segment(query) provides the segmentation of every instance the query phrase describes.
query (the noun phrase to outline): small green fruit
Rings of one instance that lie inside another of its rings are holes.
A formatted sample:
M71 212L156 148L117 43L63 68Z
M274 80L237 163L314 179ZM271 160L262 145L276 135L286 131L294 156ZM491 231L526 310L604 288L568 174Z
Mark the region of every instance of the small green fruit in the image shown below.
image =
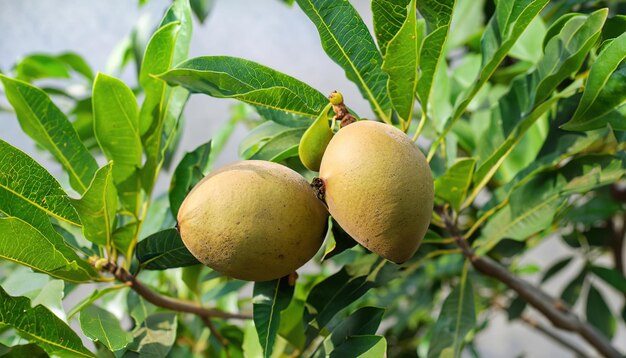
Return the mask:
M196 185L183 202L177 218L182 240L191 253L201 262L219 272L238 279L257 281L273 280L290 274L312 258L322 244L326 231L328 213L306 180L296 172L284 166L270 162L253 160L235 163L212 173Z
M330 213L346 232L362 245L383 257L397 263L405 262L413 256L427 231L430 222L434 198L433 180L428 163L416 144L401 131L389 125L371 121L359 121L342 128L330 141L321 163L320 176L324 184L325 197Z

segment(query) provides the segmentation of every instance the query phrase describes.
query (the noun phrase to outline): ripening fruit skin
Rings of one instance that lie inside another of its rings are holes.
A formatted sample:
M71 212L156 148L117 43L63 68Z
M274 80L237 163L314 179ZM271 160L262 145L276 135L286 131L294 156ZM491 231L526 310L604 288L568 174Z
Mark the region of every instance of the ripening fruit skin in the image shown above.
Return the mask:
M202 263L228 276L248 281L268 281L288 275L310 260L321 246L326 232L328 212L311 187L301 175L286 167L275 163L257 160L249 160L235 163L212 173L199 182L188 195L181 206L177 219L182 240L191 253Z
M341 129L329 143L321 163L320 176L324 184L326 201L330 213L346 232L367 249L387 259L397 263L405 262L415 254L429 226L434 200L434 191L432 175L427 161L415 143L403 132L387 124L365 120L353 123Z

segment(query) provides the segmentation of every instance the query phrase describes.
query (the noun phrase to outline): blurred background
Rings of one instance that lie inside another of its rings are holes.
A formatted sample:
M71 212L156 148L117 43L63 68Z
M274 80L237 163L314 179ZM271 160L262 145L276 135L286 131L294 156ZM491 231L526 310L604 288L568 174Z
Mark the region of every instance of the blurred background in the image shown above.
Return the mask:
M323 93L339 90L343 93L347 103L363 117L372 117L371 108L360 95L355 85L347 80L342 70L324 54L315 27L296 5L291 7L278 0L215 0L213 9L204 24L195 23L190 52L190 57L205 55L225 55L241 57L261 63L305 82ZM78 0L0 0L0 69L7 71L24 56L35 52L53 54L71 51L83 56L95 71L108 73L109 56L128 35L138 22L151 29L157 25L169 0L152 0L140 8L137 1L125 0L90 1ZM485 357L565 357L571 354L543 335L521 323L509 322L505 313L496 313L489 319L490 325L477 339L478 352ZM174 160L174 164L188 151L209 140L232 117L233 100L217 99L202 95L192 95L185 112L186 121L181 144ZM0 137L29 154L46 167L56 177L64 176L61 167L36 148L32 140L22 132L13 113L0 111ZM570 249L556 238L549 238L527 253L521 262L546 267L564 257ZM248 131L240 122L215 164L215 168L238 160L238 144ZM579 262L570 266L544 287L551 294L558 295L583 264ZM369 1L353 0L353 4L370 28L372 18ZM619 311L622 298L611 292L603 282L597 280L593 284L603 289L611 307ZM626 351L626 329L621 323L613 342L621 351ZM165 173L159 178L156 193L166 192L170 180L169 175ZM130 64L120 76L130 85L134 85L134 67ZM558 332L583 347L576 336ZM537 283L541 275L527 276ZM531 310L531 315L539 320L540 316ZM77 91L86 90L77 82ZM585 310L578 305L575 310L580 313Z

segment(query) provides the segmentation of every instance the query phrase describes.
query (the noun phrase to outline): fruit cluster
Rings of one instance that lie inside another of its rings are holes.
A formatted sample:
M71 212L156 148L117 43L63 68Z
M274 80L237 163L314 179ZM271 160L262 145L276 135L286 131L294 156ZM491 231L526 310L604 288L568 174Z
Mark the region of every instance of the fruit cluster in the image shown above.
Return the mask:
M352 238L371 251L393 262L403 263L414 255L427 230L430 221L434 198L433 181L427 161L417 146L406 134L392 126L378 122L362 120L347 125L338 131L327 144L321 159L317 191L298 173L284 166L272 162L252 160L235 163L212 173L196 185L183 202L177 218L182 239L189 250L200 262L226 275L243 280L262 281L276 279L290 274L310 260L320 248L326 234L329 213ZM326 205L320 200L321 190Z

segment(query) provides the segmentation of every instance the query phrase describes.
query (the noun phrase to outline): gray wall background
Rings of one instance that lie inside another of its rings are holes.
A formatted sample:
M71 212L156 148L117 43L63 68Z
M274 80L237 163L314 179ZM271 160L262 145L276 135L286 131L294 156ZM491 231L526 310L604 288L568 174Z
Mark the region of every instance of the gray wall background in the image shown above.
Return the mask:
M195 25L190 56L211 55L228 55L246 58L276 69L306 82L323 93L340 90L353 109L363 116L371 116L371 110L354 85L345 79L343 71L327 58L320 44L316 29L306 16L296 7L287 7L277 0L217 0L209 19L203 26ZM135 0L86 1L82 0L0 0L0 68L6 71L23 56L32 52L57 53L69 50L84 56L95 71L105 72L107 57L111 51L129 32L140 16L149 16L153 24L157 23L169 1L154 0L139 10ZM525 353L529 357L566 357L572 355L522 323L508 323L504 314L496 312L489 316L490 326L477 339L478 350L484 357L515 357ZM185 152L210 139L212 135L230 116L229 107L235 102L194 95L187 106L186 112L187 122L177 159ZM62 170L45 154L36 150L30 138L24 135L12 113L0 113L0 138L23 150L40 161L56 176L62 176ZM554 236L525 254L523 263L536 263L542 267L567 255L568 249ZM240 125L217 162L218 166L237 160L237 145L247 131ZM558 295L571 277L576 274L582 262L578 262L578 266L570 269L545 287L552 294ZM372 23L368 0L354 0L353 3L368 25ZM624 300L598 281L603 291L610 292L610 304L617 313ZM626 330L622 324L613 342L626 353ZM167 190L170 175L165 174L158 181L157 192ZM564 336L584 347L583 342L573 335ZM129 71L122 76L126 80L133 78L133 73ZM540 319L540 315L531 310L530 316ZM536 283L539 278L535 275L528 278ZM581 315L585 308L575 307Z

